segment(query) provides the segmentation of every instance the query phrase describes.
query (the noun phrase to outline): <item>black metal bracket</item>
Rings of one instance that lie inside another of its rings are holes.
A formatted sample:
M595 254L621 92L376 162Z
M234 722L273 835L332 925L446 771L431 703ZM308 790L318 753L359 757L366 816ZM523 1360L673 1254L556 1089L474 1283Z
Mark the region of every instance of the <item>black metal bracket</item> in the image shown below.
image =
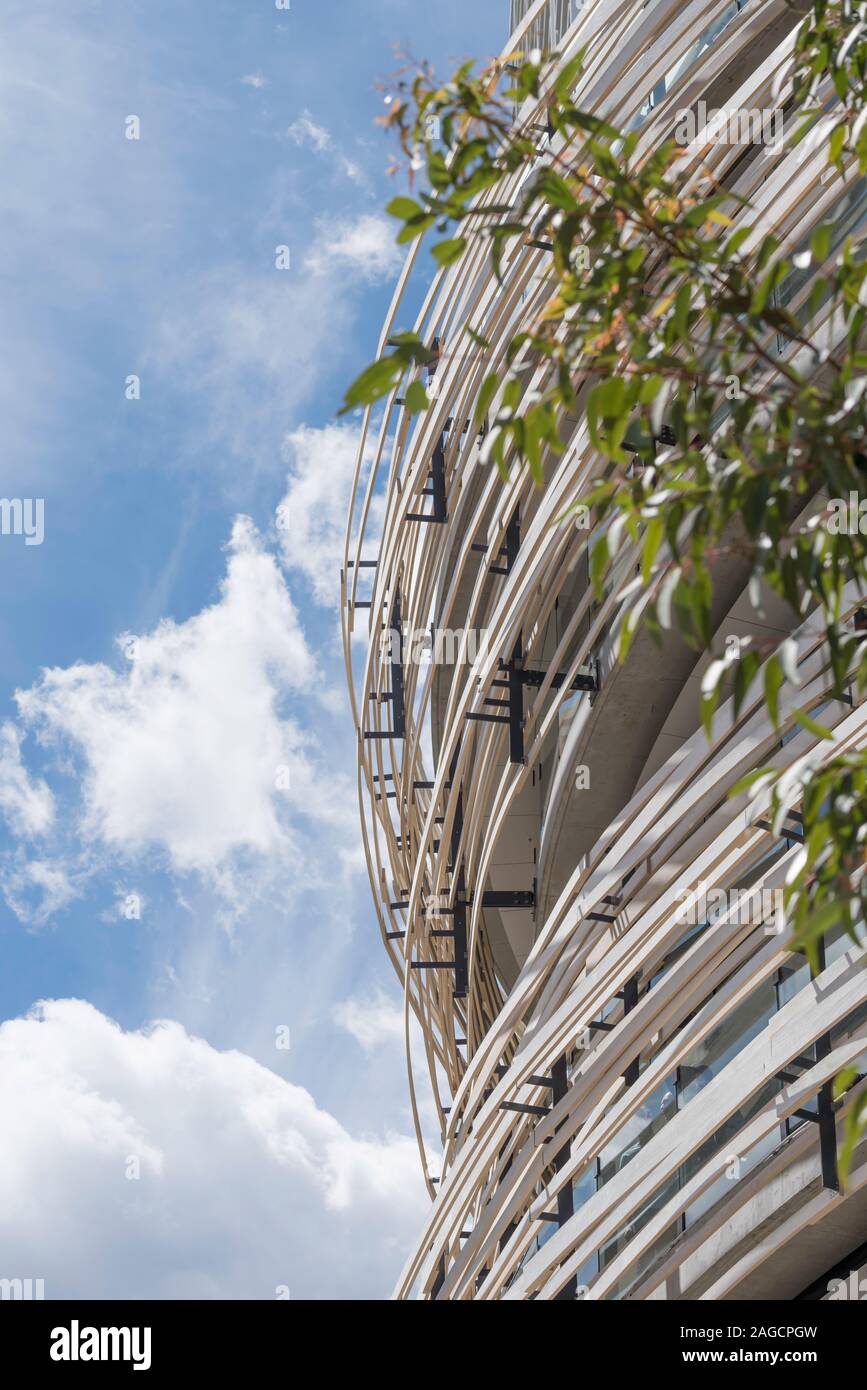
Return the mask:
M639 999L639 976L636 975L625 983L623 994L623 1007L624 1017L637 1006ZM626 1086L631 1086L638 1080L639 1074L640 1059L637 1055L634 1060L630 1063L623 1075Z
M535 908L536 901L535 880L533 890L486 890L482 895L482 907L505 909Z
M423 490L421 495L431 497L433 501L433 513L407 513L406 520L414 522L442 524L448 521L445 479L445 452L441 435L432 458L429 480L429 487Z
M395 594L391 618L387 628L390 634L390 693L379 698L392 704L392 730L366 732L364 737L369 740L397 738L402 740L405 736L405 702L403 664L403 645L401 597L399 587ZM370 699L376 698L371 691Z
M817 1093L817 1108L816 1113L800 1108L793 1112L793 1117L818 1125L822 1184L826 1190L839 1193L841 1189L837 1156L835 1105L833 1097L833 1081L828 1081L821 1086ZM789 1065L801 1066L805 1072L829 1056L832 1049L831 1033L824 1033L815 1041L815 1058L805 1055L797 1056ZM817 947L817 968L811 970L813 980L824 971L826 964L824 939L820 937ZM776 1074L778 1080L787 1084L803 1079L803 1073L794 1073L787 1068Z
M551 677L549 672L523 667L522 638L519 634L511 659L499 662L499 668L507 678L494 684L508 691L508 700L486 698L485 705L505 708L508 713L496 714L475 711L465 716L472 721L508 724L510 763L522 766L525 762L524 731L524 687L539 688L549 677L551 689L562 689L567 681L566 673L558 672ZM600 691L600 673L599 660L594 659L592 674L580 674L569 682L569 689L576 692L587 692L594 695Z
M505 561L504 565L490 565L488 572L507 577L511 572L517 558L520 547L520 510L516 508L507 526L504 545L497 550L497 558L502 557ZM471 550L478 553L487 554L489 549L488 545L480 542L476 542L471 545Z
M766 820L756 821L756 827L771 833L778 833L780 839L794 840L804 842L803 816L798 812L790 811L785 819L796 822L796 829L784 824L779 832L774 832L772 823Z
M527 1104L518 1102L502 1101L499 1107L502 1110L516 1113L539 1116L544 1116L550 1113L551 1107Z
M818 1091L817 1102L822 1183L825 1189L839 1193L841 1189L837 1156L836 1125L833 1095L833 1081L828 1080ZM815 1052L817 1064L830 1056L832 1049L831 1032L826 1032L815 1041ZM817 948L817 967L813 972L814 978L826 969L825 940L820 937Z
M552 1065L550 1077L530 1074L526 1079L526 1084L549 1087L551 1091L551 1107L511 1101L500 1102L500 1110L534 1116L545 1117L566 1096L568 1089L568 1070L567 1059L564 1055ZM561 1228L574 1216L574 1197L571 1182L567 1182L557 1193L557 1212L538 1212L536 1219L555 1223ZM571 1154L571 1143L568 1139L559 1149L553 1159L554 1172L559 1172L568 1164ZM577 1275L572 1275L554 1301L573 1301L577 1294ZM498 1070L501 1074L509 1069L502 1065Z

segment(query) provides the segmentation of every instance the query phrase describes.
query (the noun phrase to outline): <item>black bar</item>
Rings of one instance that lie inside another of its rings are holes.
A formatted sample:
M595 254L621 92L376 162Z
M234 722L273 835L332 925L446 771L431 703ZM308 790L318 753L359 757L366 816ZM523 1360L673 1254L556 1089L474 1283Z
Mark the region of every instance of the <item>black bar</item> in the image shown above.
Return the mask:
M482 896L482 906L503 909L518 908L531 908L535 906L535 890L524 891L502 890L486 890Z
M833 1097L833 1081L828 1081L820 1088L817 1097L822 1184L825 1189L839 1193L841 1189L837 1156L836 1124ZM817 1039L815 1046L817 1064L830 1056L832 1049L831 1035L826 1032ZM818 944L818 968L813 975L821 974L826 967L825 940L820 938Z
M568 1077L567 1060L564 1055L556 1061L551 1069L552 1089L552 1099L555 1106L566 1097L568 1089ZM558 1224L561 1228L574 1216L574 1200L571 1180L557 1192L557 1208ZM556 1296L554 1301L574 1301L577 1294L577 1274L571 1276ZM555 1156L553 1165L556 1172L560 1172L568 1163L571 1155L571 1145L568 1140Z
M803 842L804 838L804 833L800 830L791 828L783 825L779 832L774 832L771 822L766 820L756 821L756 827L771 833L776 833L779 838L789 839Z
M508 670L510 713L508 722L510 726L510 763L523 766L525 759L523 729L523 686L520 673L520 668L523 658L521 633L519 633Z
M574 691L598 692L598 686L595 676L579 675L570 683L569 688ZM549 673L533 669L525 669L520 672L523 684L536 688L540 688ZM564 673L558 673L551 679L551 689L559 689L563 687L566 678Z
M455 976L454 998L463 998L467 996L469 987L467 930L466 923L466 884L463 858L458 861L463 830L463 807L462 786L458 786L455 813L452 826L450 848L452 864L456 866L456 896L452 912L454 932ZM457 765L461 743L457 744L449 771L450 785L454 783L457 773Z
M499 1107L500 1109L523 1114L544 1116L550 1113L550 1107L531 1105L517 1102L503 1101Z
M402 633L401 621L402 617L400 588L396 589L395 597L390 627L392 634L396 633L397 641L391 643L391 657L390 668L394 737L401 738L405 737L405 714Z
M638 976L636 975L626 982L623 995L624 1009L624 1017L638 1005ZM634 1061L630 1063L624 1074L624 1081L627 1086L631 1086L639 1079L639 1059L637 1055Z

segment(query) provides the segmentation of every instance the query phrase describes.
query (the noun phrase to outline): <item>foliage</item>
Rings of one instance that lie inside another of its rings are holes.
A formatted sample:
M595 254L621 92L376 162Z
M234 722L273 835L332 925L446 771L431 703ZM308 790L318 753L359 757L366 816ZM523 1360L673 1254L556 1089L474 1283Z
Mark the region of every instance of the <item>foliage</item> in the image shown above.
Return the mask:
M793 249L764 234L748 203L718 183L692 150L672 142L645 150L638 129L619 131L572 101L586 60L533 53L480 69L466 63L443 85L426 65L400 80L385 119L409 166L410 192L389 204L405 245L434 230L433 256L444 272L485 242L498 279L512 256L547 245L548 289L543 311L519 326L499 359L476 323L465 330L474 346L490 358L475 417L489 420L484 453L504 474L525 465L541 486L547 460L562 452L562 417L584 412L592 445L605 465L592 492L579 500L593 516L591 576L599 597L626 536L640 547L642 602L622 626L622 657L640 621L657 637L672 627L699 651L713 648L714 571L727 556L748 567L750 595L760 612L763 584L789 603L797 627L811 611L819 622L833 698L844 701L867 688L867 649L851 596L867 586L867 542L858 525L836 525L832 500L867 495L867 263L827 220ZM808 656L791 638L781 645L743 642L712 660L702 686L702 717L709 735L724 695L736 721L756 681L775 726L794 721L820 738L818 750L782 772L764 768L741 786L781 824L800 805L806 838L785 893L796 946L814 957L818 940L834 926L862 936L867 904L867 750L830 748L834 738L798 700L799 666ZM867 169L867 4L815 0L798 29L780 97L793 95L797 127L774 159L823 158L854 193ZM407 336L348 391L345 410L387 396L427 351L418 338ZM519 117L530 99L547 113L548 139ZM406 392L409 410L428 408L419 381ZM544 388L529 398L525 380L542 366Z

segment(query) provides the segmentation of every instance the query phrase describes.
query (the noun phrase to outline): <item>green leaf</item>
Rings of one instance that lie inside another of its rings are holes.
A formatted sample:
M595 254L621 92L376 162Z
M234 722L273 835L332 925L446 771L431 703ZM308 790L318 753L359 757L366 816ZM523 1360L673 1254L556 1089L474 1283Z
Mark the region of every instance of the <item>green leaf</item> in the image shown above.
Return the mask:
M460 237L440 242L431 247L431 253L438 263L445 268L461 258L466 247L466 238Z
M399 196L390 201L386 207L387 214L402 221L406 221L412 218L424 215L421 206L410 198Z
M814 720L803 711L799 709L793 709L793 715L798 724L816 737L824 740L833 742L834 736L832 732L825 727Z
M763 779L770 779L777 776L777 770L771 767L765 767L754 770L742 778L730 789L729 796L732 800L747 791L756 783Z
M820 265L827 259L830 253L832 234L832 225L828 223L823 223L813 231L811 239L811 248L816 262Z
M430 402L424 387L420 381L413 381L408 389L404 401L406 411L410 416L429 409Z
M356 379L346 392L343 405L339 413L342 415L355 408L371 404L387 395L393 388L403 373L404 365L397 356L389 356L369 365Z
M841 124L836 127L831 136L828 143L828 152L829 162L835 165L839 163L842 152L846 142L847 128L845 124Z
M484 422L491 403L499 385L499 380L497 374L491 374L486 378L478 395L474 413L474 422L478 427Z
M665 523L661 515L652 519L646 526L642 552L642 583L647 586L651 577L655 560L665 533Z
M779 692L785 680L781 664L777 656L773 655L766 664L764 675L765 702L775 729L779 727Z
M568 62L560 70L555 86L555 91L560 102L564 104L568 103L578 78L583 70L586 45Z
M707 740L712 741L713 721L719 698L719 686L717 685L701 695L701 721Z
M607 532L602 532L592 547L590 559L590 580L597 601L601 601L604 596L604 583L609 561L609 544Z

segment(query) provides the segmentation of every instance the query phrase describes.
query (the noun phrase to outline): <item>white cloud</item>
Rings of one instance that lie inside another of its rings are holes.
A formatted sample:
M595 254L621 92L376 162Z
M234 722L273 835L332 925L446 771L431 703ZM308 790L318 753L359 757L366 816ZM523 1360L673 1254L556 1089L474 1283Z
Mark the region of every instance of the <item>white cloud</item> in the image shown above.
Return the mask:
M351 423L340 423L314 428L303 425L285 436L284 453L290 464L286 493L278 510L282 558L286 567L304 575L318 604L335 607L339 600L339 573L343 560L343 549L349 493L361 438L360 427ZM374 498L366 532L365 556L374 557L382 519L382 499ZM362 471L370 465L374 451L374 436L368 433ZM360 593L367 594L372 571L364 571L359 575Z
M370 997L364 998L354 997L334 1006L332 1013L335 1022L355 1039L365 1052L369 1053L387 1044L394 1046L403 1043L405 1034L403 1005L380 990Z
M21 760L21 737L15 726L8 721L0 725L0 810L11 829L17 836L28 837L39 835L48 830L54 821L55 807L53 795L44 781L31 779Z
M279 769L298 759L306 770L303 737L293 721L280 716L282 695L312 689L316 668L279 569L247 518L238 518L233 529L228 566L219 601L181 624L165 620L152 633L120 643L134 658L121 672L101 663L46 670L35 687L16 695L23 719L38 730L41 740L75 747L84 758L82 835L131 856L152 848L164 849L176 869L212 875L231 895L233 855L281 857L290 849L289 834L280 813Z
M318 153L323 153L334 148L334 141L328 129L315 121L310 111L305 109L299 118L288 127L286 134L298 146L308 146Z
M247 74L241 79L243 84L247 85L255 89L261 89L268 85L268 81L261 73Z
M168 385L204 405L194 434L194 445L225 442L244 463L244 481L249 485L251 464L260 460L272 467L275 439L341 357L351 337L353 286L299 274L294 267L301 260L301 246L290 245L293 268L280 272L273 263L256 276L239 266L225 266L194 279L159 320L149 358ZM274 244L287 244L281 236Z
M40 1003L29 1015L0 1025L0 1105L6 1118L0 1165L0 1230L5 1276L44 1278L46 1297L274 1299L277 1286L288 1285L294 1298L387 1297L425 1211L415 1141L405 1136L355 1137L317 1104L307 1090L285 1081L244 1054L218 1051L170 1021L140 1032L125 1032L87 1002L63 1000Z
M19 921L30 926L41 926L80 895L81 885L87 877L86 870L76 872L72 866L61 859L52 860L39 858L27 861L20 854L4 862L0 874L0 883L6 902Z
M316 120L307 108L299 117L287 128L286 135L298 146L311 148L316 154L331 156L333 164L343 172L351 181L364 188L369 188L369 180L360 165L345 154L343 150L335 141L330 131Z
M404 253L396 243L394 224L382 215L364 214L357 217L340 220L320 219L317 224L319 236L317 246L305 259L305 267L319 277L327 277L342 265L349 267L368 283L375 284L395 276L403 263Z

